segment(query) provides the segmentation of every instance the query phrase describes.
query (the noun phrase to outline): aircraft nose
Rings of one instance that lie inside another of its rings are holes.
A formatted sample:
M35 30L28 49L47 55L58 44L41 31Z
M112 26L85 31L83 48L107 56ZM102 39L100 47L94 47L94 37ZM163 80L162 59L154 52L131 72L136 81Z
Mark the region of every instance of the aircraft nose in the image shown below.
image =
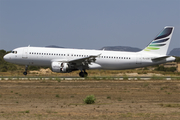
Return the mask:
M7 63L10 58L11 60L11 58L7 53L3 58Z

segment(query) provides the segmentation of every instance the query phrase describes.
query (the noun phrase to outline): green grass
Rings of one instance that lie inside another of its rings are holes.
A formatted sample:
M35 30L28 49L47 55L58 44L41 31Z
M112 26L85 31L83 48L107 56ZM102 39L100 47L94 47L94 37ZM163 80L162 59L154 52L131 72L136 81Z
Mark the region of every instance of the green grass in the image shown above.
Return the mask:
M123 80L128 80L128 76L124 75L123 78Z
M149 83L143 83L142 87L144 87L144 88L150 85L149 84Z
M166 78L162 77L153 75L151 78L151 80L164 80Z
M163 107L168 107L179 108L180 106L180 104L166 104L160 103L162 104L158 104Z
M28 110L24 111L20 111L19 113L30 113L30 111Z
M121 96L120 98L119 96L118 101L122 101Z

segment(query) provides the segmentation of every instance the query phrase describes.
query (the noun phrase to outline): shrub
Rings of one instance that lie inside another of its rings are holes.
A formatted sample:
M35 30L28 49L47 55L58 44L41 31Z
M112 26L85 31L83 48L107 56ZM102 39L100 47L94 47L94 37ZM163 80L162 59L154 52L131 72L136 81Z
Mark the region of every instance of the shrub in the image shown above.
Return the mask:
M107 96L107 99L111 99L111 97L109 96Z
M29 65L28 70L39 70L41 68L37 66L30 66Z
M91 104L95 103L96 98L95 97L94 95L91 95L87 96L84 100L85 103L87 104Z
M163 66L159 66L154 70L158 71L171 72L175 72L177 70L176 67L172 67L166 68Z
M60 97L59 94L56 94L56 97L59 98Z
M180 57L176 57L175 63L176 62L180 62Z
M0 71L3 72L7 72L7 69L6 68L2 68Z
M25 112L25 113L29 113L29 110L28 110L26 111Z

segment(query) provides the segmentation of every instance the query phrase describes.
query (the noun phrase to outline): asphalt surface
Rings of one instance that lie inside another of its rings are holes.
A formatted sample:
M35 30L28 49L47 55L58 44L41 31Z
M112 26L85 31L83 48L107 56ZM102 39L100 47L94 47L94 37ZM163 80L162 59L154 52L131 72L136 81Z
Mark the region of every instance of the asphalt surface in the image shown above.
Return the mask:
M180 80L180 77L162 76L164 77L158 76L153 77L145 76L135 76L131 77L133 76L128 77L128 76L112 77L90 77L84 78L80 77L64 76L59 77L55 76L57 77L51 76L52 77L47 76L46 78L46 76L40 77L42 76L36 77L38 76L31 77L33 76L26 77L28 76L22 76L14 77L2 76L4 77L0 77L0 80L90 80L88 79L93 80L154 80L158 79L159 81L159 79L166 80L171 80L176 79Z

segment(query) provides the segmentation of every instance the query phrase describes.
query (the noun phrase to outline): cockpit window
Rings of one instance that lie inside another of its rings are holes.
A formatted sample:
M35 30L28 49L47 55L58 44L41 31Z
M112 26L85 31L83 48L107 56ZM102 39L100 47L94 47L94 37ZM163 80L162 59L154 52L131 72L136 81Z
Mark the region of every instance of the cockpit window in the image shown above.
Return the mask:
M12 51L11 53L17 54L17 51Z

